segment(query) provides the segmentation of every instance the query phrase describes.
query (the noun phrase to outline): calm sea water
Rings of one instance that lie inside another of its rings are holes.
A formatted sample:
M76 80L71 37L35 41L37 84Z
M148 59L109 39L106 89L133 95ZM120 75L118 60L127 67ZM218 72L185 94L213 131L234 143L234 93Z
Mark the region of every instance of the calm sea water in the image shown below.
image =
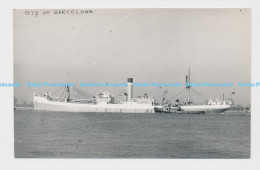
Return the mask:
M140 114L100 113L78 113L44 112L29 110L14 110L15 153L15 157L20 158L250 158L250 115L238 113L226 114L206 114L202 115L180 114Z

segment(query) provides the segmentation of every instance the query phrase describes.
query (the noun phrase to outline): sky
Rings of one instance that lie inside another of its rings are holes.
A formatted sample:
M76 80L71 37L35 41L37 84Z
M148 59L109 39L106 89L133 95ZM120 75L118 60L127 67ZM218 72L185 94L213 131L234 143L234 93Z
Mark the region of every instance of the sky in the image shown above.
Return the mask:
M14 88L14 95L21 102L25 100L30 103L34 92L41 93L47 91L55 91L56 88L25 87L27 82L67 82L66 72L70 74L70 81L79 86L80 82L90 83L105 82L117 83L126 82L128 77L133 77L135 82L182 83L182 87L159 88L155 87L134 87L134 97L147 93L150 96L154 96L160 103L164 89L168 91L168 98L172 98L184 88L185 77L190 67L191 73L191 81L201 83L205 82L212 83L233 83L235 87L195 87L194 89L204 96L222 99L223 92L226 98L230 98L232 92L236 92L232 96L236 104L250 105L250 87L238 87L239 82L251 82L251 9L232 9L173 9L86 9L93 12L86 14L55 14L54 9L50 10L45 9L39 10L14 10L14 82L19 82L23 86ZM108 90L117 97L125 88L112 87L108 88L92 87L83 87L79 89L95 95L96 91L103 89ZM79 12L84 9L72 9ZM44 15L43 11L51 11ZM38 12L36 16L34 11Z

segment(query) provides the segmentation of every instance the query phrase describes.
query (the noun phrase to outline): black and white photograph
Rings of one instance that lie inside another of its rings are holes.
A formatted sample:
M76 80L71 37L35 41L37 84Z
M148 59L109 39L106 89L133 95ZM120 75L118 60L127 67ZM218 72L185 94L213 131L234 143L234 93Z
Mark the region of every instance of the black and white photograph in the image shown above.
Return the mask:
M65 158L156 159L251 159L251 88L260 86L260 83L251 81L251 8L132 8L104 9L100 8L36 9L13 9L13 71L14 81L11 85L14 89L14 158Z

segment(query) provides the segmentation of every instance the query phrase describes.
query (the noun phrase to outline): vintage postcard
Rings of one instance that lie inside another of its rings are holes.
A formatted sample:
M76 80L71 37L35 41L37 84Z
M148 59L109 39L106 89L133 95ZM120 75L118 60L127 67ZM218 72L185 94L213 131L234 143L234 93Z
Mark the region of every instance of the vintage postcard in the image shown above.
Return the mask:
M238 158L251 158L251 87L258 87L260 83L251 81L251 9L247 8L131 8L111 9L91 8L81 9L13 9L14 83L0 85L14 87L14 145L16 158L163 158L219 158L223 159Z

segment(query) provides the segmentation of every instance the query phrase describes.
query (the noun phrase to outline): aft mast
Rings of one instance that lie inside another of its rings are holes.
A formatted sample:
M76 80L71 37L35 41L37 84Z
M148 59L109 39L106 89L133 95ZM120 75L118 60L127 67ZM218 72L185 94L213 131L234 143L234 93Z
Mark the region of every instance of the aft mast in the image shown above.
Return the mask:
M70 95L69 82L70 84L69 79L69 73L67 73L67 80L66 93L66 97L65 98L68 103L70 100Z
M189 80L188 93L188 103L190 103L190 67L189 69Z

